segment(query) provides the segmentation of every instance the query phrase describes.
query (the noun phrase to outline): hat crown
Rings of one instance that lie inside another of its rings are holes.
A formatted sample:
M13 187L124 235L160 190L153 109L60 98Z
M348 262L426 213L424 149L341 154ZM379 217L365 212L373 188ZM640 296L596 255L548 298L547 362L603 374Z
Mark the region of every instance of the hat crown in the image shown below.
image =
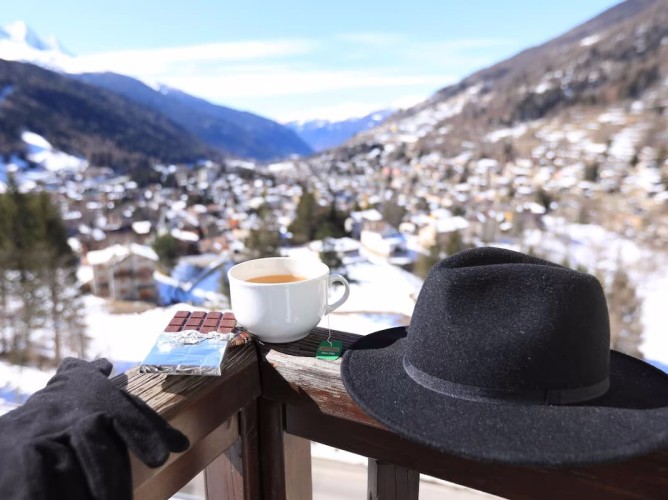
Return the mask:
M405 369L415 381L433 390L448 392L467 398L512 398L544 403L575 402L598 396L607 389L609 365L609 321L605 297L597 278L528 255L497 248L478 248L457 254L436 264L428 275L418 298L408 331L408 344L404 360Z

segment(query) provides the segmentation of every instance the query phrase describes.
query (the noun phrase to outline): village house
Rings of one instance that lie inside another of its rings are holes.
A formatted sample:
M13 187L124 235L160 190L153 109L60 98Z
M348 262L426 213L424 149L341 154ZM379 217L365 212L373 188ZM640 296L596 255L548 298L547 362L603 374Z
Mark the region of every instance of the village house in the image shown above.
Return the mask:
M101 250L88 252L87 259L93 270L92 292L96 295L110 298L114 300L139 300L149 302L156 302L156 287L153 275L158 258L157 254L149 247L132 243L128 245L113 245Z
M345 223L345 230L350 233L352 238L360 240L362 231L381 231L385 225L382 215L377 209L370 209L362 211L352 212Z
M466 240L470 237L467 232L470 225L468 221L462 216L451 215L447 210L435 211L431 216L422 218L418 233L418 242L425 248L430 248L436 244L441 248L445 248L448 244L454 233L459 232Z
M405 254L407 251L406 240L405 236L396 229L387 223L383 223L383 226L379 229L374 229L362 230L360 238L360 242L363 247L376 254L387 257L399 254Z

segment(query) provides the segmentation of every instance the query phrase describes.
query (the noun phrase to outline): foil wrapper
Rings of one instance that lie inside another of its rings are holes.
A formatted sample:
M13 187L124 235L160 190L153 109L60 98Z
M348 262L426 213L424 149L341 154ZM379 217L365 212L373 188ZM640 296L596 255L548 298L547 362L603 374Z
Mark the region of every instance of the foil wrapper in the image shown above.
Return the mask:
M230 343L237 333L219 333L215 332L203 333L196 330L185 330L177 332L161 332L153 347L140 366L140 373L163 373L185 375L221 375L221 365Z

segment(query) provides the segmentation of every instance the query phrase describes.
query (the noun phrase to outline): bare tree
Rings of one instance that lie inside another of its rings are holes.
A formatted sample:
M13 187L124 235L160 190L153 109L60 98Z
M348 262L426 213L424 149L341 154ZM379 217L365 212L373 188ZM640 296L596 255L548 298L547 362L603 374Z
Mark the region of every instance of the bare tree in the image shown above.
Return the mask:
M624 268L620 265L615 272L610 285L607 290L607 298L610 318L611 336L611 348L642 359L642 354L639 349L643 327L641 319L642 309L642 304L637 294L635 285Z

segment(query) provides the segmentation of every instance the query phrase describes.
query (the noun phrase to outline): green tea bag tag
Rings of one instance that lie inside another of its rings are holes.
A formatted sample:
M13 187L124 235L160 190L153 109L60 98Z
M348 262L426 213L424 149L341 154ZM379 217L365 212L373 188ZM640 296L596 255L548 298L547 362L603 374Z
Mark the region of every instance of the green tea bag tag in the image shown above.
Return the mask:
M324 360L335 360L339 358L341 354L342 350L342 341L338 340L329 341L324 339L318 346L316 353L316 358Z

